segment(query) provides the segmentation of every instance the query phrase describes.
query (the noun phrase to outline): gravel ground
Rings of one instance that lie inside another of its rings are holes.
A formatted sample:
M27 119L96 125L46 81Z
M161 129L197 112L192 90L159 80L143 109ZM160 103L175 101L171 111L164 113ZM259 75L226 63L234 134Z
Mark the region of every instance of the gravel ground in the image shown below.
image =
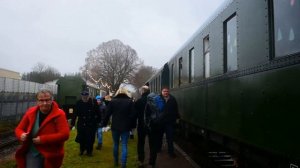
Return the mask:
M18 145L14 145L12 146L11 146L7 148L1 149L0 156L0 163L4 161L10 160L14 160L15 151L16 151L19 146Z

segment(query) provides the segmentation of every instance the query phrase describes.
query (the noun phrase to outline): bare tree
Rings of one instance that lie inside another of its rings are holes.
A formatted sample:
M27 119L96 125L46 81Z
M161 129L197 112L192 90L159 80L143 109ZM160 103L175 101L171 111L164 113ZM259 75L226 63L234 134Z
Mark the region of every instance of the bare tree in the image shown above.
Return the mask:
M138 88L144 85L147 80L150 79L156 72L158 70L150 66L141 65L143 66L140 66L138 70L135 72L131 82L136 87Z
M124 80L128 80L132 78L133 74L138 67L142 64L142 62L137 55L136 51L129 46L124 44L119 40L115 39L101 44L95 49L90 50L87 54L87 58L85 60L85 66L81 67L82 75L88 79L94 81L102 86L106 86L111 91L116 91L119 87L120 84L124 82Z
M60 72L54 68L46 65L43 63L38 62L34 67L33 67L31 72L27 73L25 73L22 75L22 79L25 80L26 80L39 83L43 83L57 79L61 76Z
M37 72L40 73L44 71L48 68L44 63L40 62L38 62L32 69L33 72Z

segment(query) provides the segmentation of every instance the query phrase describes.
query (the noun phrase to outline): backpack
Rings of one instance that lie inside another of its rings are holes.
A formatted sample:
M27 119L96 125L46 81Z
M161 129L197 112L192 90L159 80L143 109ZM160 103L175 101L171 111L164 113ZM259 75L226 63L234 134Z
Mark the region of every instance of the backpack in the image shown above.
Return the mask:
M144 114L144 119L146 127L150 128L150 127L154 125L158 125L162 123L163 118L163 114L164 102L160 96L154 93L150 93L147 97L147 99Z

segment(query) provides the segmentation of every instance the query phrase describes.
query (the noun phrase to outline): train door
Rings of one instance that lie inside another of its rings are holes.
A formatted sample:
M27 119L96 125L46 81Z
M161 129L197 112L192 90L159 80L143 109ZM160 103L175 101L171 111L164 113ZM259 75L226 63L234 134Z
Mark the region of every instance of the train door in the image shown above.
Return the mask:
M73 114L73 113L77 99L77 97L75 96L65 96L65 104L63 104L63 109L67 115L68 120L69 119L72 118Z
M161 76L161 88L166 86L169 87L170 87L170 81L169 76L170 78L170 72L169 68L168 63L166 63L163 68Z

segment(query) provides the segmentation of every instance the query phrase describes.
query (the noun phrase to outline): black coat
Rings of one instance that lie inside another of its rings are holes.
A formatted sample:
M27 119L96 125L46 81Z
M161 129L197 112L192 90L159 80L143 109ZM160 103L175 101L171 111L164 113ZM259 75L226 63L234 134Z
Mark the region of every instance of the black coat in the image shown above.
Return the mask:
M90 98L88 101L89 102L84 102L81 100L77 101L74 111L74 114L72 120L71 125L74 126L76 121L76 118L78 118L77 125L77 129L89 127L87 128L96 128L96 124L98 120L99 122L99 107L96 101L95 100Z
M176 100L174 96L170 95L169 94L169 98L167 102L165 100L162 95L160 95L162 99L163 101L164 99L164 106L163 111L164 115L164 119L163 119L165 123L174 124L176 121L176 119L180 118L178 110L178 105Z
M140 99L139 99L135 102L135 106L137 114L138 125L137 128L139 129L144 128L145 123L144 122L144 114L145 108L147 101L147 96L149 93L150 92L146 92L144 93L143 93Z
M95 132L97 128L97 122L99 119L99 106L98 106L96 101L95 100L90 98L88 102L84 102L81 100L77 101L74 111L74 114L71 123L72 126L74 126L77 118L77 131L76 142L82 143L83 142L90 144L92 144L94 141L95 136Z
M120 94L111 100L111 101L107 107L106 111L106 115L103 121L103 126L107 126L107 124L110 118L111 115L112 117L112 122L111 129L114 131L121 131L119 132L130 131L133 127L134 129L134 121L136 113L135 112L133 100L126 96L127 95Z

